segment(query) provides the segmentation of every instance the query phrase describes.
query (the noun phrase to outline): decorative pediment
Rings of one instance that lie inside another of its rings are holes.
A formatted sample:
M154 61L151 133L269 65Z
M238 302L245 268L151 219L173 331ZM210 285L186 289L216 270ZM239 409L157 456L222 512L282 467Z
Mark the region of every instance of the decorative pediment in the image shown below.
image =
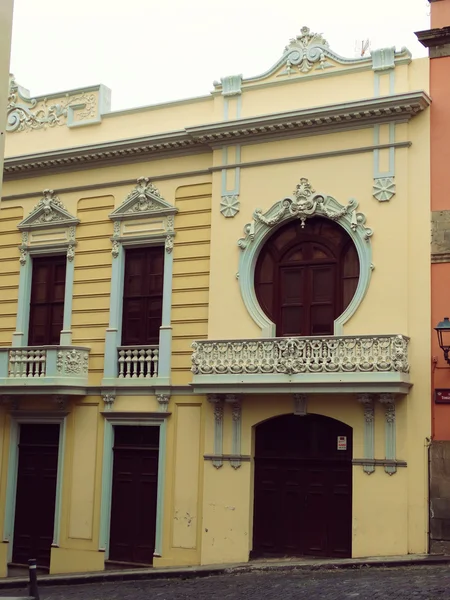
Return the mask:
M294 191L292 196L284 198L272 206L265 214L258 207L253 214L253 221L245 226L244 231L246 235L238 241L238 245L243 251L254 239L257 229L270 228L284 221L297 217L301 222L301 227L305 227L307 219L317 216L322 216L335 221L345 221L352 232L357 233L367 242L374 231L365 226L366 218L364 214L356 212L358 204L355 199L350 199L346 205L341 204L331 196L316 193L307 178L301 178Z
M175 214L178 210L161 197L159 190L153 184L148 177L139 177L135 188L129 193L120 206L109 215L110 219L114 221L136 218L165 216Z
M79 219L70 214L56 195L53 190L47 189L43 191L43 196L31 212L18 226L19 230L25 231L39 228L42 229L52 227L61 226L65 227L78 225Z
M404 47L398 52L393 48L387 48L374 51L367 55L352 58L344 57L331 49L327 41L322 34L312 32L309 27L304 26L296 37L290 40L279 60L267 71L259 76L243 79L239 76L223 78L220 83L214 81L215 89L221 89L223 96L240 94L243 86L274 77L287 77L295 75L304 75L320 74L330 70L361 68L361 67L378 71L395 68L395 65L411 61L412 54Z

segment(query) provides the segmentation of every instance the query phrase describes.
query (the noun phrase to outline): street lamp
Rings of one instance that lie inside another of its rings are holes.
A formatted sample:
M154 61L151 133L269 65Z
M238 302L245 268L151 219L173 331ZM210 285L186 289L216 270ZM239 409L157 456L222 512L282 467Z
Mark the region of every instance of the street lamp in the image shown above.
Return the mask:
M449 351L450 353L450 321L449 317L444 317L444 320L439 323L435 328L438 338L439 345L442 350L444 354L444 357L447 363L450 364Z

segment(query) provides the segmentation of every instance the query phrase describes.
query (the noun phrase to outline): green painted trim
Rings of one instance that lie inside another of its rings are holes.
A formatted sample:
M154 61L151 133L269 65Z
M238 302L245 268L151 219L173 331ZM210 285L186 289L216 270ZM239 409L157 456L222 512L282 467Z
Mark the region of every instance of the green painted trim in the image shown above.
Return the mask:
M382 404L385 405L385 447L386 459L389 461L396 461L396 412L395 397L390 394L382 394L379 399ZM396 473L396 465L385 465L385 472L391 475Z
M67 257L66 264L65 293L64 298L64 305L63 328L60 335L60 345L71 345L72 341L72 333L71 328L72 314L73 294L75 257L70 260Z
M157 509L154 556L162 556L163 520L166 442L166 419L162 417L158 419L153 417L149 418L144 414L136 413L133 419L123 417L120 413L116 415L112 412L104 412L104 450L102 472L102 488L99 541L99 551L105 552L105 559L109 559L109 548L112 492L113 456L114 434L114 426L126 425L137 426L158 426L160 430L158 465L157 500Z
M17 486L18 461L19 457L18 448L21 424L59 424L60 430L58 453L57 480L56 486L53 539L52 546L59 546L62 499L62 491L64 472L64 462L66 427L66 415L56 415L52 416L46 415L41 416L35 413L24 413L19 415L11 415L10 428L10 436L5 513L3 541L8 543L8 562L12 559L14 532L15 509Z
M375 444L374 427L375 423L374 402L372 395L368 394L363 394L358 397L358 401L363 405L364 413L364 437L363 441L364 447L364 456L365 462L362 469L368 474L375 472L375 465L373 464L375 453Z
M385 123L389 125L389 144L387 146L389 150L389 167L387 171L380 171L380 149L376 148L374 151L374 179L390 177L395 177L395 132L396 123ZM382 124L374 125L374 146L379 146L380 134L380 128Z
M21 263L20 268L17 311L16 326L16 330L13 334L12 343L12 347L19 347L26 346L28 342L28 331L29 315L31 291L32 267L32 259L27 251L25 264Z
M121 342L122 315L123 307L123 295L124 281L125 259L123 246L119 241L118 246L118 255L112 259L111 287L110 292L110 304L109 325L105 335L104 379L115 378L118 376L118 362L117 349Z
M163 290L162 322L160 327L159 348L158 378L170 379L171 371L172 335L171 319L172 297L173 271L173 251L168 252L166 249L164 257Z

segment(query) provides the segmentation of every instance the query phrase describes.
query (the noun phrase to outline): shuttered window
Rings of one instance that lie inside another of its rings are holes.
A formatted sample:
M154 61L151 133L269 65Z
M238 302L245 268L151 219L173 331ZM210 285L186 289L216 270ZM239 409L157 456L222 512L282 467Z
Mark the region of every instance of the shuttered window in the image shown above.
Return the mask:
M60 334L63 327L66 268L66 256L54 256L52 257L41 257L33 258L29 329L28 342L29 346L60 345Z
M122 331L122 346L157 345L159 341L159 331L162 319L163 283L164 259L164 246L146 248L126 249L125 256L125 270Z

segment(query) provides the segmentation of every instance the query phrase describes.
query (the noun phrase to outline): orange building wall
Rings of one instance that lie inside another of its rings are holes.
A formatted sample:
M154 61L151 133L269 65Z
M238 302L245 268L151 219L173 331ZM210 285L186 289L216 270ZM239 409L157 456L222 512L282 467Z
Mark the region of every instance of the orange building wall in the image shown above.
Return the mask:
M450 71L450 57L430 59L430 84L432 101L431 110L431 211L450 210L450 150L449 146L450 134L450 79L448 75ZM450 316L450 263L431 264L431 286L432 296L431 300L432 336L432 385L434 389L439 388L450 388L450 367L445 361L441 350L438 345L436 333L433 328L446 316ZM432 424L433 438L437 440L450 440L450 405L435 405L433 392L432 403ZM450 0L438 0L431 4L431 28L441 28L450 25Z

